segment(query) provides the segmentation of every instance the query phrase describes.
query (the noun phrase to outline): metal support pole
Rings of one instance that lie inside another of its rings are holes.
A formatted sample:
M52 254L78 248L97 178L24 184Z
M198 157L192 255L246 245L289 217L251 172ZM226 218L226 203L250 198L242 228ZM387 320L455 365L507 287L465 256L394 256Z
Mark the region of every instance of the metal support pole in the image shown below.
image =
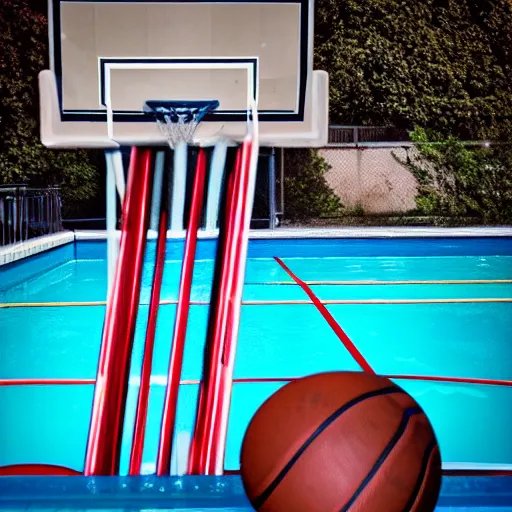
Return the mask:
M275 148L272 148L269 158L268 174L269 184L269 228L273 230L276 226L276 181Z
M175 235L182 233L184 229L184 213L186 188L187 166L188 149L187 144L178 144L174 151L174 161L172 181L172 195L170 207L170 232Z
M164 151L157 151L155 159L155 163L153 185L151 208L150 225L150 230L158 232L158 228L160 216L160 209L162 193L163 177L164 173L165 153Z
M284 156L285 158L284 148L281 148L280 169L280 213L282 219L284 217L285 201L285 195L284 190L285 185L284 176L285 171Z
M120 150L109 150L105 152L106 164L106 217L107 239L107 297L109 296L114 277L118 255L119 243L116 229L117 219L117 193L119 193L121 200L124 198L124 173L122 157Z
M227 152L227 140L221 140L215 145L211 162L207 194L205 232L213 232L217 229L221 192Z
M112 160L112 167L114 175L115 183L116 188L119 195L121 205L123 205L126 187L126 181L124 171L123 159L122 155L121 150L114 150L110 152Z

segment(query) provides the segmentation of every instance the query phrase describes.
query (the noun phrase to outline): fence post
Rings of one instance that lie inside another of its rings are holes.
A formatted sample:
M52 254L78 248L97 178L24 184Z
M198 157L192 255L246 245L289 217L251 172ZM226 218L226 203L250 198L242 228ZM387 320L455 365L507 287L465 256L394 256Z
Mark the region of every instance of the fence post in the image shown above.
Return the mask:
M282 219L284 216L285 201L284 182L284 148L281 148L280 167L280 213Z
M41 236L59 232L62 228L60 195L58 187L36 188L23 185L0 185L0 246L23 242L35 236Z

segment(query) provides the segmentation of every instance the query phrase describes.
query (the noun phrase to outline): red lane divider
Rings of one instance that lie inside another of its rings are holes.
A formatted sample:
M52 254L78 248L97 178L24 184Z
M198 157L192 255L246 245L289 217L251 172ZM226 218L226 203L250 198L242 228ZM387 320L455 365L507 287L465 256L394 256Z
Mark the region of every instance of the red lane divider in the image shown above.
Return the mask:
M149 214L151 199L151 185L153 149L133 147L131 155L128 182L123 208L119 257L110 298L107 306L93 404L93 408L86 453L84 472L85 476L118 474L121 448L121 440L128 385L129 370L140 295L140 290L146 237L149 221Z
M306 293L317 309L324 318L354 359L361 367L365 372L374 374L376 373L352 341L344 331L325 306L308 285L292 272L290 268L278 257L273 257L276 261L283 269L303 290Z
M512 380L462 377L441 376L419 375L397 375L379 375L386 378L400 380L428 381L444 383L455 383L512 387ZM50 385L95 385L95 379L0 379L0 387L11 386ZM290 382L301 377L264 377L260 378L250 377L245 378L234 378L233 383L267 383ZM197 385L201 384L201 380L182 380L179 385Z
M461 377L413 375L379 375L388 379L401 380L428 381L443 383L456 383L497 386L508 387L512 387L512 380L478 378ZM280 377L276 378L270 377L264 378L236 378L232 380L236 383L267 383L290 382L298 379L301 377ZM198 383L198 381L183 381L183 384L187 384Z
M197 244L197 235L201 220L202 209L206 178L206 154L204 149L200 149L198 156L191 203L189 220L186 235L179 291L168 373L168 378L165 396L156 465L156 472L158 476L170 475L170 463L175 425L178 396L181 374L182 370L188 319L190 308L190 299Z
M497 386L512 387L512 380L490 379L478 378L456 377L430 376L412 375L383 375L384 378L394 379L424 381L428 381L450 383L476 384L483 385L492 385Z
M5 386L15 386L56 385L94 385L97 381L94 379L79 379L57 378L54 379L50 378L16 378L14 379L0 379L0 387Z
M136 411L132 445L129 466L129 475L135 476L140 474L145 439L148 405L149 401L150 385L156 328L164 268L166 249L166 236L168 219L167 212L167 202L162 197L161 206L155 264L149 309L149 313L144 350L139 391ZM167 189L165 185L163 196L167 195Z

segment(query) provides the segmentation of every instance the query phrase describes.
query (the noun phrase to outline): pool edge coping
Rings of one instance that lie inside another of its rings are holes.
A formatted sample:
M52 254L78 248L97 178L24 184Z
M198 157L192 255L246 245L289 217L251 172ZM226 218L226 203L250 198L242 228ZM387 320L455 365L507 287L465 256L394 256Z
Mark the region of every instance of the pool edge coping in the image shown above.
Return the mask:
M251 230L248 238L253 239L342 239L357 238L361 239L370 238L453 238L476 237L512 237L512 227L470 227L462 228L410 227L366 227L362 228L348 227L341 228L287 228ZM97 240L107 240L107 230L76 230L75 235L76 241ZM218 230L212 231L200 230L197 238L204 239L215 239L218 235ZM184 239L185 231L176 233L176 232L167 231L167 239ZM155 239L158 234L154 231L148 230L148 239Z
M0 267L7 265L61 246L75 242L75 234L71 231L60 232L30 239L26 241L6 246L0 248Z

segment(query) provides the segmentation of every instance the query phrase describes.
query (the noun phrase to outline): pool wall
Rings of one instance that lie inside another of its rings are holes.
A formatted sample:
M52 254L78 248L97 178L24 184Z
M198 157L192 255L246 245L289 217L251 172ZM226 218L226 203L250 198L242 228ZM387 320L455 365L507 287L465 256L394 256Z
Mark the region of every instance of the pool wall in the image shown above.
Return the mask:
M41 252L35 255L18 260L0 267L0 291L24 283L65 263L75 259L75 253L76 247L75 243L71 242L64 245Z
M110 477L34 478L18 477L0 478L0 510L54 511L59 510L96 510L100 509L104 511L175 510L194 512L209 510L220 512L249 512L253 510L246 498L240 478L236 476L220 477L189 477L185 478L145 476L143 477ZM436 512L512 512L512 477L444 477Z
M354 238L337 239L321 238L296 239L292 238L282 239L253 239L249 241L248 258L271 258L278 254L281 258L299 258L315 256L321 254L325 258L356 256L364 257L395 256L405 257L410 256L512 256L512 236L495 238L491 237L462 238L458 237L401 238L376 238L372 239ZM107 260L107 245L104 239L76 241L0 267L0 291L13 287L72 260ZM203 239L198 242L196 260L212 260L215 256L217 243L215 239ZM178 260L182 258L184 241L180 239L168 239L165 260ZM145 258L149 263L155 258L156 240L148 240Z
M512 255L512 237L492 238L488 237L466 238L434 237L436 238L386 238L364 239L360 238L332 239L326 238L290 239L253 239L249 240L248 258L271 258L277 255L283 258L298 258L322 255L323 258L355 256L367 257L392 256L475 256ZM105 259L107 253L106 242L102 240L76 241L76 259ZM215 258L216 239L203 239L198 241L196 260ZM167 252L166 259L180 259L183 251L184 240L168 239L167 244ZM155 253L156 240L149 240L147 246L146 259L148 262Z

